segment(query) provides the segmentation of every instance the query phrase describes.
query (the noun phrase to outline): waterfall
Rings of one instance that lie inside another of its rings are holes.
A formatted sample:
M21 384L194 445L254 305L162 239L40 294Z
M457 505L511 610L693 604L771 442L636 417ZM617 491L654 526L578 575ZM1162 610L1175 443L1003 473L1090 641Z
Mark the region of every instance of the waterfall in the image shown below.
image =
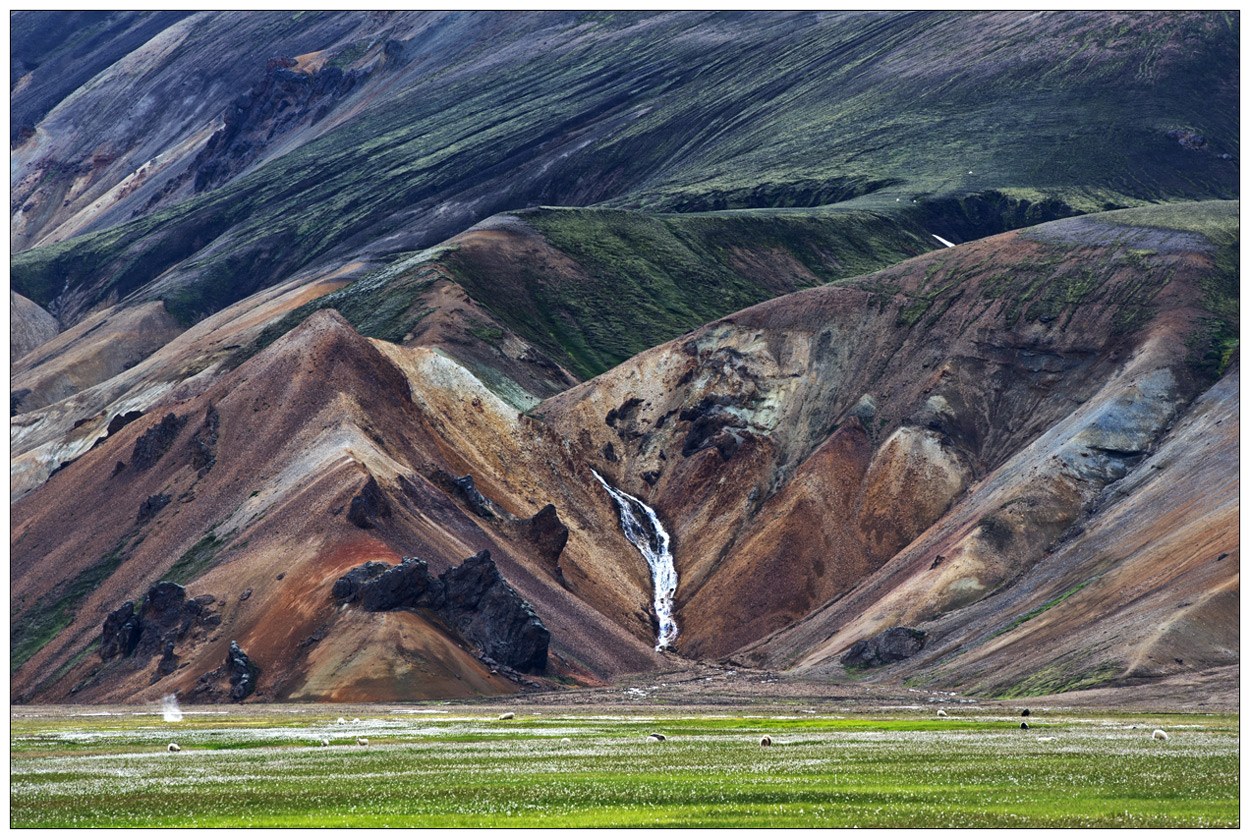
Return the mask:
M678 628L672 616L673 600L678 581L670 548L671 539L653 509L638 499L613 487L595 469L590 470L617 504L622 531L626 537L640 552L650 568L654 592L654 608L659 624L656 647L657 651L668 649L677 636Z

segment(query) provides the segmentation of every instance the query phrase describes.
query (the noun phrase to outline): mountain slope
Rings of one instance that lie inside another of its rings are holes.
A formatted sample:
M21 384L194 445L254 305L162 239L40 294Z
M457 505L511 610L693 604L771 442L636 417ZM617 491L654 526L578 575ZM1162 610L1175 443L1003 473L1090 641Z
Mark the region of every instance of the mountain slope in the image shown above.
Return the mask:
M873 192L887 205L913 201L935 221L950 217L954 240L1000 230L1028 205L1043 208L1039 221L1080 210L1169 198L1232 198L1237 188L1237 144L1235 27L1219 15L773 15L750 18L693 13L589 16L485 15L330 16L311 26L293 20L303 41L291 43L293 67L273 66L266 73L302 75L316 88L315 52L362 76L347 92L326 95L330 115L274 145L227 183L125 224L121 205L100 216L83 205L85 237L30 252L13 262L16 289L71 324L107 295L162 300L182 320L196 319L298 270L347 255L390 253L430 246L492 213L534 204L612 204L683 210L828 204ZM273 15L224 15L180 20L179 49L131 58L160 91L203 69L193 50L210 50L210 60L247 68L247 53L276 21ZM70 99L48 116L36 137L16 150L16 225L24 226L26 189L59 196L45 176L88 165L86 150L47 151L93 107L89 98ZM156 121L187 128L163 147L179 149L168 176L208 142L218 123L199 111ZM952 76L945 58L977 55ZM962 199L988 191L970 218ZM151 152L123 166L137 177ZM185 99L153 94L153 108ZM360 53L361 31L371 28L371 47ZM122 186L120 173L99 182ZM1199 79L1206 96L1191 95Z
M1188 459L1198 431L1166 436L1174 419L1209 425L1230 419L1229 380L1184 412L1215 377L1211 324L1237 281L1220 267L1236 248L1237 204L1117 212L1057 223L921 256L886 271L781 297L709 325L518 414L462 366L432 350L363 339L336 313L320 312L208 386L166 399L14 504L14 697L24 700L86 699L192 691L236 639L265 673L263 698L447 696L456 673L474 673L474 690L512 690L513 684L486 678L419 612L373 618L336 610L330 591L336 578L363 561L419 555L437 572L484 548L553 634L549 674L587 684L658 666L647 570L620 532L617 514L590 468L654 506L675 540L679 655L739 657L826 675L849 643L900 621L924 627L941 650L984 627L1004 627L1091 562L1086 540L1048 555L1047 548L1123 488L1150 516L1162 500L1150 466ZM1009 681L985 682L981 669L955 670L945 660L931 677L942 684L1002 693L1144 677L1169 653L1205 667L1228 664L1227 593L1236 582L1224 561L1187 582L1191 607L1176 630L1143 647L1136 627L1175 608L1171 597L1129 600L1096 616L1110 638L1095 671L1056 681L1072 648L1052 641L1028 643ZM97 659L102 620L118 605L170 576L223 600L221 632L174 646L180 668L165 676L154 659L137 671ZM1223 521L1212 550L1236 551L1227 534L1237 482L1203 480L1205 510L1185 522ZM558 549L536 528L547 503L569 535ZM1178 557L1166 541L1133 560L1165 568ZM212 426L214 464L197 467L197 445ZM86 529L70 525L83 505L109 510ZM346 514L357 497L373 512L366 528ZM150 439L168 424L168 445L152 459ZM1077 590L1053 609L1084 603ZM473 493L451 479L471 475ZM1102 537L1097 517L1086 538ZM1137 664L1116 656L1132 647Z
M457 644L407 614L342 617L329 593L336 579L363 561L398 561L401 553L421 556L438 572L482 549L489 549L506 577L538 609L557 638L553 649L571 663L562 671L611 673L655 665L648 645L588 608L572 600L521 526L489 527L462 510L434 480L442 468L462 475L464 463L449 446L442 420L427 414L456 391L435 393L432 407L415 388L435 389L443 375L465 385L473 380L430 353L398 359L361 338L333 313L321 313L205 393L134 422L14 506L13 585L15 696L66 696L72 688L80 700L104 701L173 689L189 695L200 676L218 666L230 641L237 641L264 673L265 698L338 698L454 694L466 689L491 693L516 689L461 653L446 659ZM188 583L192 594L212 593L221 608L220 630L206 638L180 638L175 654L192 668L155 676L158 687L147 690L155 660L136 668L126 661L100 662L96 655L104 616L166 578ZM386 487L380 514L364 529L346 514L353 498L372 479ZM410 633L406 668L387 664L388 648L362 655L362 646L404 625ZM572 586L583 578L584 551L576 544L561 561ZM403 677L426 659L444 661L433 685ZM84 504L107 511L88 529L68 527ZM643 598L640 574L622 582ZM450 686L466 668L476 674L465 686ZM445 436L431 440L431 424ZM325 647L307 641L320 633Z
M11 697L15 702L139 702L172 693L193 701L381 701L577 689L705 658L823 681L911 682L999 697L1158 684L1198 705L1238 670L1239 20L1237 13L876 13L14 12L11 391ZM659 652L652 576L622 519L624 501L598 477L650 507L671 536L677 640Z
M929 559L936 552L955 561L949 539L929 538L895 558L877 574L863 581L854 594L763 643L749 654L754 660L796 664L799 672L822 673L841 672L838 658L851 641L900 622L921 627L931 634L921 661L909 661L905 669L912 682L1000 696L1038 695L1107 684L1149 683L1164 678L1193 680L1239 663L1238 602L1238 371L1236 366L1188 409L1154 451L1132 473L1103 492L1039 557L1036 564L976 605L928 620L904 604L935 584L927 579L937 573ZM888 678L898 667L886 669L875 678Z
M760 304L635 359L628 365L547 401L538 412L576 443L581 456L656 507L675 532L679 568L678 617L690 625L677 649L696 655L722 655L802 617L829 598L841 596L934 524L969 489L1014 512L976 545L977 557L947 567L926 620L974 601L1014 576L1077 519L1083 505L1148 450L1175 414L1211 376L1208 323L1224 299L1204 287L1233 288L1237 275L1219 277L1214 242L1165 227L1187 214L1185 208L1166 208L1145 216L1108 214L997 237L922 257L868 277ZM1089 422L1121 424L1130 442L1101 443ZM1041 439L1066 462L1063 467L1019 452ZM948 529L997 510L981 500L978 515L946 520ZM1236 232L1235 205L1224 207L1224 231ZM907 589L898 595L913 610L926 599ZM1142 251L1133 231L1149 234L1152 253ZM974 486L1001 473L992 490ZM1141 377L1142 394L1126 386Z

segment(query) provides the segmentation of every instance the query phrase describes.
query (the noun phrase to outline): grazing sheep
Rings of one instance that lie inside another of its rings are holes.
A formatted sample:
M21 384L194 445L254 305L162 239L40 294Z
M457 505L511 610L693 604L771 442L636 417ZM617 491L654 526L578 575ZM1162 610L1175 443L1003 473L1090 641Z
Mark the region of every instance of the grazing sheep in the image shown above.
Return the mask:
M1152 734L1152 739L1156 740L1165 741L1169 739L1169 735L1161 729L1156 729Z
M761 737L760 742L760 746L772 746L772 741L770 736L766 734Z
M1019 725L1022 730L1026 730L1030 728L1027 722L1023 722Z
M336 724L339 725L346 725L346 720L341 717L337 720Z
M940 717L948 717L947 713L943 709L939 709L937 712L937 716Z
M360 723L360 719L359 718L355 718L352 722L354 723L352 724L358 724Z
M665 741L666 739L665 735L658 733L650 733L647 739L659 742Z
M1056 739L1053 737L1039 737L1037 742L1051 742Z
M324 747L328 747L330 745L330 741L324 738L320 741L320 745Z
M176 743L170 743L168 746L168 752L177 752L181 751L180 746Z
M1030 716L1030 710L1026 708L1022 711L1021 715L1022 717L1026 717Z
M561 745L567 744L571 744L571 739L566 737L560 740Z
M356 741L357 745L364 746L369 746L369 739L362 737L358 737Z
M499 715L498 720L509 720L514 718L515 714L512 712L506 712Z

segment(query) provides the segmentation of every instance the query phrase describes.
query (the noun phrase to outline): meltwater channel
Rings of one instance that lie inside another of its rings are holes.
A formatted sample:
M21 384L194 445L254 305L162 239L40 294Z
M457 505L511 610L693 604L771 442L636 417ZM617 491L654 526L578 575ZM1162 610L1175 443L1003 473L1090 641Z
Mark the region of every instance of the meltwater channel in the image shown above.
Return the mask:
M656 651L668 649L678 634L678 628L672 616L673 600L678 581L670 548L671 540L654 510L638 499L613 487L595 469L590 470L614 500L619 511L622 531L626 537L640 552L650 568L654 592L654 609L659 623Z

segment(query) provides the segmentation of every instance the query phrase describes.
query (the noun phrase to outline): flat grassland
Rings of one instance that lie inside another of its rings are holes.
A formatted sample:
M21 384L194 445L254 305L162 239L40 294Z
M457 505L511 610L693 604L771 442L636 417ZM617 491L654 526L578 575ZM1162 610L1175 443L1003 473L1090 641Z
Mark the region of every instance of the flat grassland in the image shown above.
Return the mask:
M179 721L167 721L158 708L18 707L11 710L11 827L614 827L681 826L849 827L1235 827L1239 825L1239 716L1034 709L1023 731L1019 709L950 706L943 717L926 707L835 708L760 707L726 713L668 708L576 709L517 707L511 719L499 719L502 708L428 703L411 706L241 706L190 709ZM1168 732L1168 740L1151 739L1155 728Z

